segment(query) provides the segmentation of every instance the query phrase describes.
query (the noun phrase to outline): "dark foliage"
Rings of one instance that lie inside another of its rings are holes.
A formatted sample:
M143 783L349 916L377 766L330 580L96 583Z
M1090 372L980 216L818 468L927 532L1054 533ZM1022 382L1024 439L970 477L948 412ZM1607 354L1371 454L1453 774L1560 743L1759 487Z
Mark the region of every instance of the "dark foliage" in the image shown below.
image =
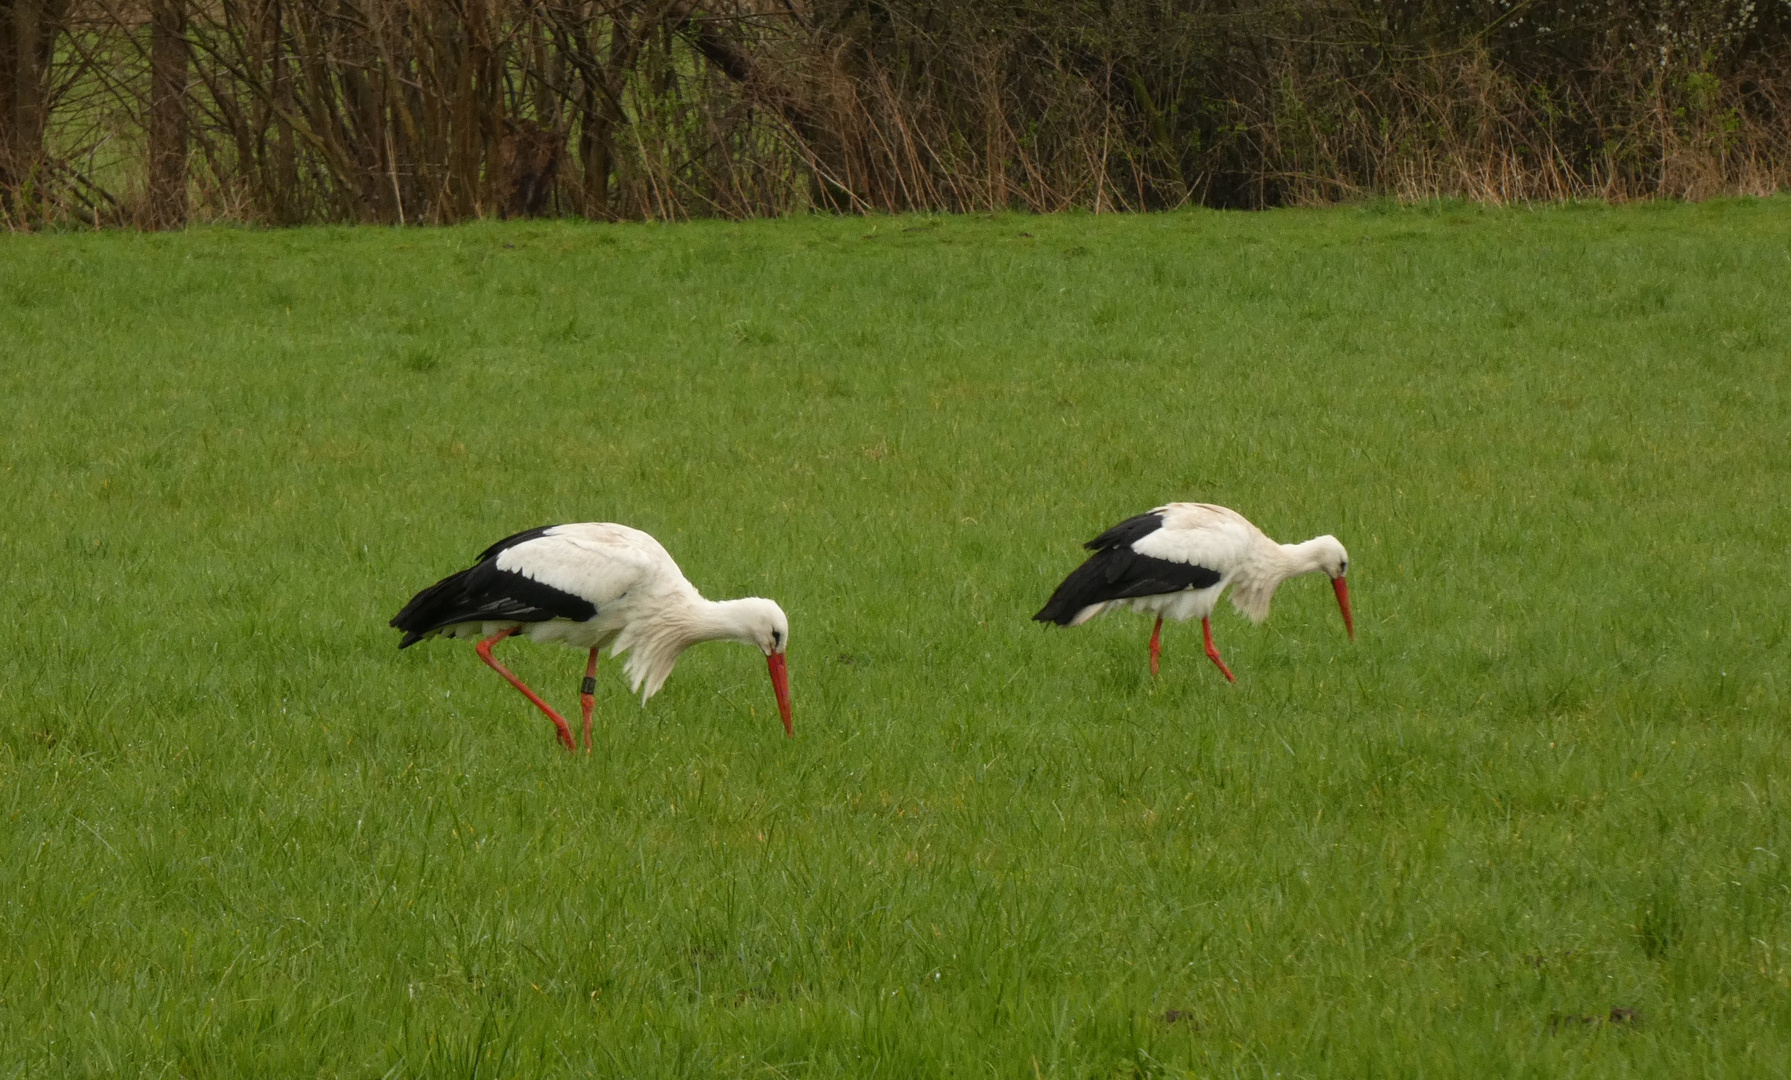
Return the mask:
M1689 197L1778 190L1791 176L1791 0L1068 0L465 0L137 0L0 0L0 216L15 226L67 219L167 226L186 214L261 221L447 222L481 216L577 214L601 219L763 215L802 210L1142 209L1186 203L1248 208L1373 194L1482 199Z

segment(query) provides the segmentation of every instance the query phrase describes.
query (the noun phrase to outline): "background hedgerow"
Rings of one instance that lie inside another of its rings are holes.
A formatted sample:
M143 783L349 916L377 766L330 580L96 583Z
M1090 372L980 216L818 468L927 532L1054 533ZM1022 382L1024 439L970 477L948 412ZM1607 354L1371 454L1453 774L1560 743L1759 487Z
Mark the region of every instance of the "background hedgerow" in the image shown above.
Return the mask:
M941 211L1259 207L1376 195L1492 201L1770 194L1791 179L1791 0L1146 0L1112 3L1083 0L488 0L0 0L0 219L17 228L50 221L171 226L188 221L440 223L495 216L667 219L772 215L802 210Z

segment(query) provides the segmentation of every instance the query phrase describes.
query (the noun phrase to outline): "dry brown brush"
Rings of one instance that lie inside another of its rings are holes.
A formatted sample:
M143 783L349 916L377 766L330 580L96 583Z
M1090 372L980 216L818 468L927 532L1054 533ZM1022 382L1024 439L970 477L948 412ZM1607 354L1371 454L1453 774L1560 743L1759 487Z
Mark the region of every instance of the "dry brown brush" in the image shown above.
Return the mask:
M772 215L815 208L839 211L1137 209L1186 203L1247 208L1368 195L1506 200L1704 196L1778 191L1791 181L1791 0L1155 0L887 0L0 0L0 221L14 228L66 222L170 227L189 221L441 223L490 216L577 215L605 219Z

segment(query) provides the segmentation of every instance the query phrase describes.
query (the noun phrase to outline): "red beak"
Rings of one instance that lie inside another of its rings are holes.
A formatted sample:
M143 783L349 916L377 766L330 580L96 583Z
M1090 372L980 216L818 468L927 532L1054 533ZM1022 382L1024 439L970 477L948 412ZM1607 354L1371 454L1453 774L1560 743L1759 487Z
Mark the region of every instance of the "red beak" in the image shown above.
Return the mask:
M792 712L785 656L782 652L768 655L768 669L787 736L793 738Z
M1332 579L1334 590L1342 616L1349 635L1352 640L1354 636L1352 615L1348 589L1344 578L1342 576Z

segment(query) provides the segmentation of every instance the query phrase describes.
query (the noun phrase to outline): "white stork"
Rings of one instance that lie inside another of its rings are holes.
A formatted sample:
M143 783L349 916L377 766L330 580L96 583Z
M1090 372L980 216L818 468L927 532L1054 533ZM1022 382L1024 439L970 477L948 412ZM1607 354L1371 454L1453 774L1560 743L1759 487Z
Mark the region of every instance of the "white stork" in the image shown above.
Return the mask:
M489 546L472 566L417 593L389 623L404 633L400 649L432 636L479 637L477 655L552 719L567 750L576 748L565 719L490 654L493 644L520 631L532 640L590 649L581 695L586 752L591 750L591 720L599 649L609 644L611 658L628 652L623 671L643 704L659 691L683 650L701 641L730 640L757 646L764 654L786 734L794 737L785 656L789 627L784 611L771 600L753 597L718 602L706 601L683 575L666 550L649 534L617 523L585 523L548 526L517 533Z
M1236 511L1207 503L1170 503L1117 524L1083 546L1095 553L1061 583L1034 620L1073 627L1113 608L1128 606L1158 616L1149 644L1151 673L1157 675L1164 617L1180 622L1200 617L1207 655L1229 681L1236 682L1214 646L1209 618L1224 590L1231 585L1233 605L1254 623L1266 618L1275 588L1290 577L1321 571L1329 575L1348 633L1353 640L1353 623L1346 581L1348 554L1336 538L1326 534L1299 544L1277 544Z

